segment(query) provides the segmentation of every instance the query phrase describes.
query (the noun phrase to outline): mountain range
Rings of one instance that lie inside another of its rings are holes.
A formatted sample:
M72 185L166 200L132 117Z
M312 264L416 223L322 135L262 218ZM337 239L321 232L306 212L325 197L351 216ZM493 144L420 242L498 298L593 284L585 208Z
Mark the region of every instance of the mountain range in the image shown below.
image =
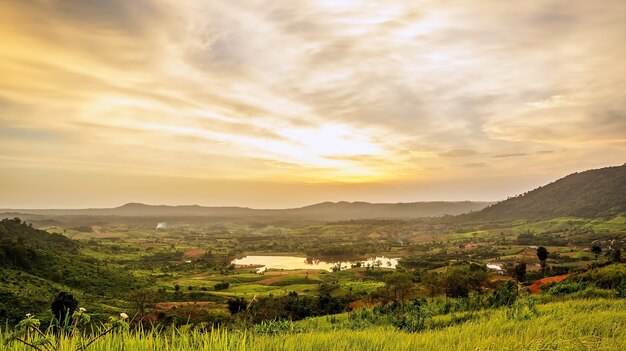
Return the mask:
M491 204L490 202L424 202L402 203L343 202L325 202L299 208L285 209L256 209L241 207L206 207L194 205L177 206L157 205L150 205L138 203L130 203L114 208L88 209L12 209L0 210L0 214L15 216L20 214L58 216L114 216L137 217L202 217L239 218L244 217L260 219L264 218L334 220L373 219L394 219L428 217L447 215L456 215L480 210Z
M551 218L566 216L591 217L615 215L626 211L626 164L619 166L614 166L574 173L541 187L497 203L464 201L454 202L373 203L363 202L325 202L299 208L285 209L255 209L243 207L207 207L195 205L171 206L130 203L114 208L84 209L8 209L0 210L0 216L9 217L23 215L56 216L113 216L136 217L191 217L306 220L334 221L368 219L404 219L450 215L462 215L460 219L483 221Z

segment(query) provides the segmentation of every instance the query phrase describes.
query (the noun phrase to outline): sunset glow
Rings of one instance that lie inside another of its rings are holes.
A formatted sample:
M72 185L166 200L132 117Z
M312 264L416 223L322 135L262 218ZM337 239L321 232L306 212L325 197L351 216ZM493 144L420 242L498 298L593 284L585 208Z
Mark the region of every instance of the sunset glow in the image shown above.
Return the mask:
M0 208L113 206L132 201L162 204L236 205L271 208L298 206L320 201L355 200L381 202L440 200L499 200L576 171L625 163L626 144L626 2L614 0L557 2L445 1L386 2L338 1L246 1L6 0L0 6Z

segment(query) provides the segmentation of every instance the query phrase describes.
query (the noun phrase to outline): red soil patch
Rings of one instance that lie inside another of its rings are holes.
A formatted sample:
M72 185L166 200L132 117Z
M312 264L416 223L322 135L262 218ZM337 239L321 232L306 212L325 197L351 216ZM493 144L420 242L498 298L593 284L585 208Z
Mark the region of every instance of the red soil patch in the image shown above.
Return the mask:
M556 276L544 278L536 281L531 285L529 286L529 290L532 294L536 294L540 291L541 287L553 282L557 283L562 281L569 277L570 275L571 274L566 274L564 275Z
M363 278L365 276L363 271L357 270L352 270L352 274L353 273L355 277L359 278Z
M194 248L188 250L184 253L185 257L192 258L198 258L202 256L205 252L206 251L200 248Z
M353 302L349 304L349 308L352 310L356 310L364 307L368 307L370 308L374 307L378 304L367 299L361 299Z
M283 276L273 276L256 282L256 284L267 285L269 285L273 283L284 279L288 277L285 275Z

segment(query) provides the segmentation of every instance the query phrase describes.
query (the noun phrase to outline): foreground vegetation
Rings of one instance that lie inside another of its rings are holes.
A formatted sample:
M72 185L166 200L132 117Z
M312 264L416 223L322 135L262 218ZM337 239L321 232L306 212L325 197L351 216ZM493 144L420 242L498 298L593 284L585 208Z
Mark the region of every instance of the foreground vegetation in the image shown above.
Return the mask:
M329 330L324 330L313 320L297 323L288 323L289 328L266 329L259 328L240 331L216 330L205 332L188 328L170 328L164 331L120 331L108 334L89 346L88 350L298 350L557 350L626 350L626 301L622 299L589 299L539 304L533 314L511 314L512 307L489 310L461 323L443 328L436 326L418 333L405 332L388 325L367 326L362 328L349 327L338 322ZM80 348L79 338L55 337L50 335L54 346L60 351L73 351ZM15 342L5 346L7 351L18 351L33 350L26 345ZM5 329L0 335L3 344L10 334ZM327 317L320 317L324 323L332 324ZM36 340L38 336L32 336L31 341ZM445 315L447 319L454 315Z

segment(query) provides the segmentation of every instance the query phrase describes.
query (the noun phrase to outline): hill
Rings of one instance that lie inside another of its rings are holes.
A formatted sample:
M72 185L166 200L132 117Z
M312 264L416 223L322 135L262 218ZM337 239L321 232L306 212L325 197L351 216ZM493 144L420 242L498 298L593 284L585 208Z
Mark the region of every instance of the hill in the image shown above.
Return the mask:
M8 321L13 322L20 319L26 310L32 313L45 312L50 301L60 291L73 291L82 296L87 293L100 299L108 297L115 293L136 288L141 282L123 270L114 269L93 258L87 257L79 253L81 244L62 235L49 233L45 231L36 229L17 218L0 220L0 325Z
M393 219L429 217L447 215L457 215L483 209L491 203L487 202L429 202L395 203L344 202L326 202L300 208L286 209L254 209L242 207L206 207L194 205L186 206L149 205L138 203L130 203L114 208L90 209L10 209L0 210L0 213L10 214L11 216L28 215L63 216L114 216L137 217L203 217L268 219L270 218L288 220L296 219L325 221L363 219Z
M613 216L626 211L626 164L619 166L609 167L574 173L551 183L528 192L492 205L478 212L463 216L461 218L481 221L529 219L542 219L568 216L585 217L589 218Z

